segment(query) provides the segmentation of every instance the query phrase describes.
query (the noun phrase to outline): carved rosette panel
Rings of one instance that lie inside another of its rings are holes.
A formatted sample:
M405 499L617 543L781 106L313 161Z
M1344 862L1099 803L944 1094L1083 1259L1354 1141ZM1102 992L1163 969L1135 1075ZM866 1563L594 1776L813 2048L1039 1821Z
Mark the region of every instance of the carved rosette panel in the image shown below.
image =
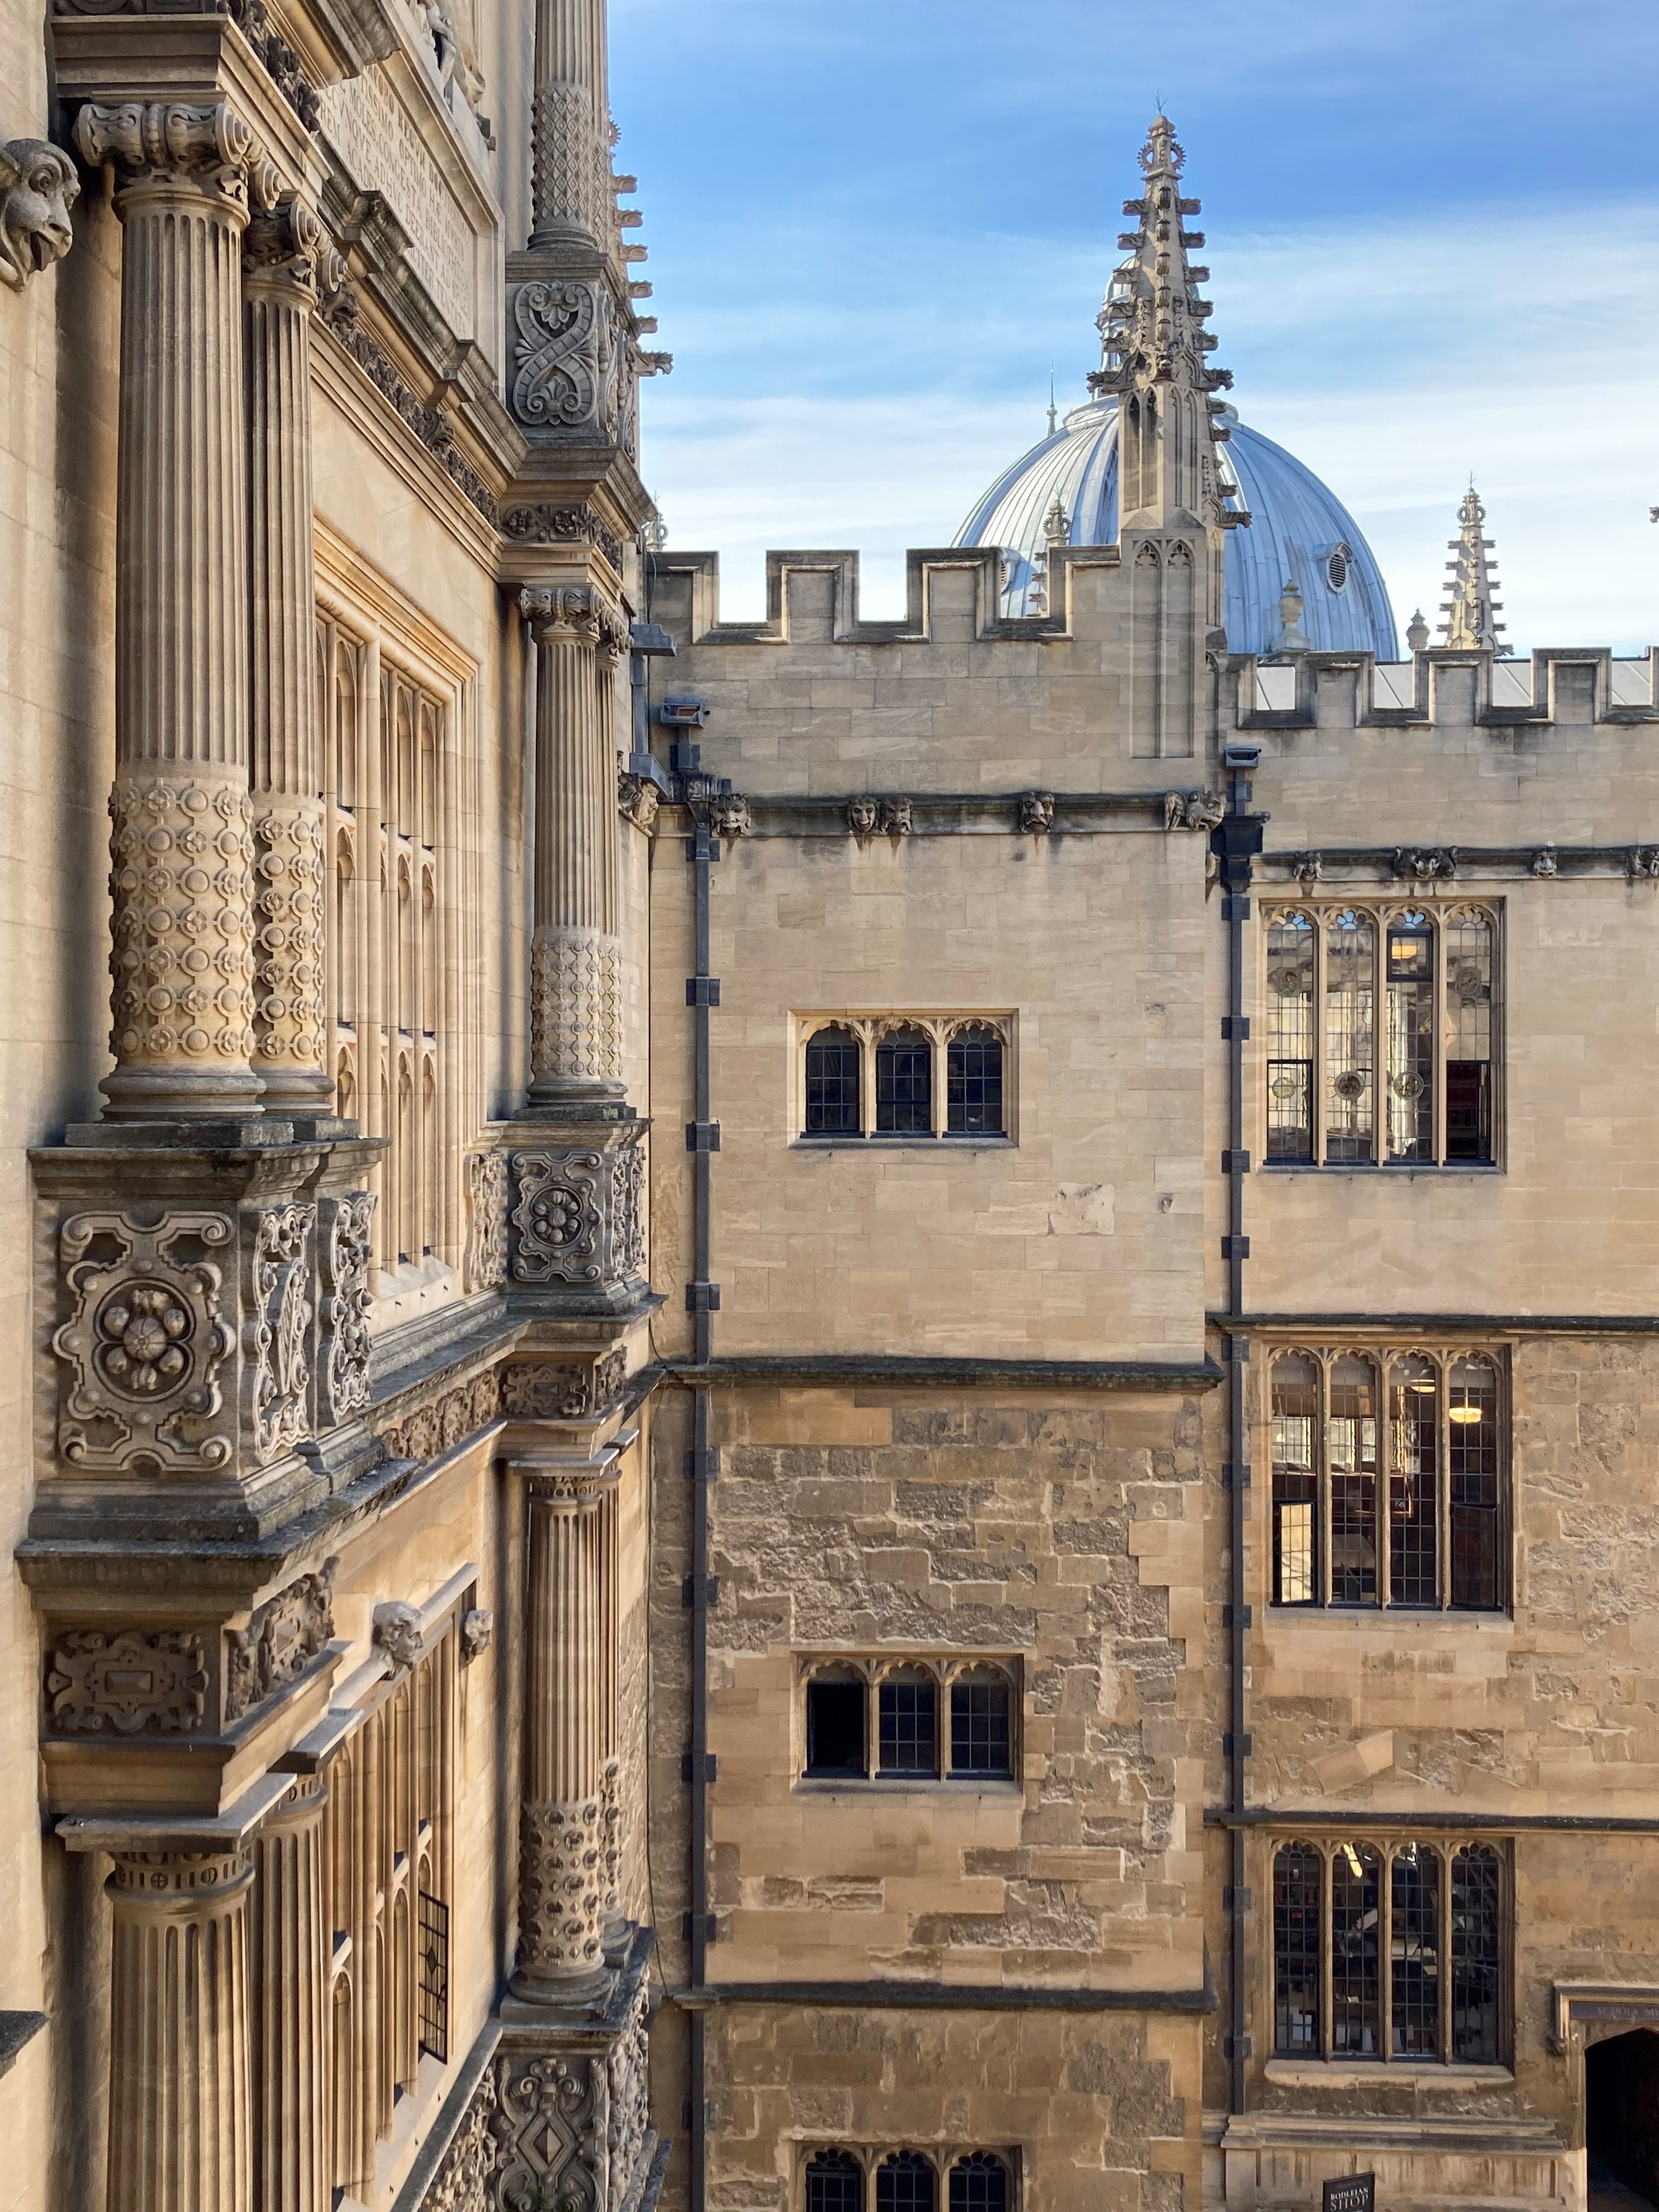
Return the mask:
M586 86L553 81L537 88L533 106L534 220L537 229L565 229L580 232L598 244L604 244L611 219L608 163L595 129L592 96Z
M373 1302L369 1285L375 1194L361 1192L321 1200L319 1212L319 1339L316 1361L318 1426L327 1428L364 1411L370 1401L368 1314Z
M256 994L254 1006L258 1060L266 1068L277 1062L313 1070L323 1060L324 992L323 824L320 809L307 802L261 800L254 815Z
M519 1283L590 1286L623 1282L641 1273L644 1255L643 1212L644 1158L637 1132L630 1132L621 1144L605 1148L550 1147L514 1153L512 1160L512 1276Z
M494 2063L497 2107L491 2124L496 2143L496 2165L489 2199L498 2212L604 2212L609 2087L605 2058L574 2053L542 2056L517 2052L499 2056Z
M234 1223L221 1214L191 1212L165 1214L154 1224L119 1211L87 1211L66 1218L59 1232L59 1268L70 1316L52 1334L52 1349L70 1371L58 1405L58 1440L61 1456L76 1469L110 1473L199 1474L225 1468L234 1450L234 1413L226 1412L221 1371L235 1347L233 1318L227 1313L223 1261L234 1249Z
M538 930L532 946L531 987L531 1063L534 1078L616 1082L621 1079L623 1060L623 957L619 939L592 931L562 926Z
M333 1635L332 1595L338 1559L331 1557L319 1571L301 1577L261 1606L244 1629L226 1631L224 1716L228 1725L296 1680Z
M256 1218L251 1243L248 1319L246 1327L252 1436L256 1453L268 1459L309 1432L311 1327L313 1318L312 1240L317 1210L312 1203L295 1203L265 1212Z
M468 1154L466 1161L466 1191L468 1211L468 1233L465 1261L466 1286L472 1291L500 1288L507 1278L507 1153L497 1149Z
M602 1808L598 1797L567 1802L527 1803L521 1808L519 1971L528 1978L570 1978L587 1974L601 1966L604 1874Z
M515 420L530 431L570 433L623 445L631 456L637 435L634 361L615 300L605 283L560 277L521 283L512 290L509 313L514 336L511 408Z
M185 1630L104 1632L88 1629L64 1631L54 1641L47 1662L45 1683L47 1727L54 1734L180 1735L196 1732L204 1724L210 1679L202 1637Z
M252 924L253 851L250 798L245 786L122 774L111 794L113 918L112 1049L123 1063L246 1064L254 1049Z

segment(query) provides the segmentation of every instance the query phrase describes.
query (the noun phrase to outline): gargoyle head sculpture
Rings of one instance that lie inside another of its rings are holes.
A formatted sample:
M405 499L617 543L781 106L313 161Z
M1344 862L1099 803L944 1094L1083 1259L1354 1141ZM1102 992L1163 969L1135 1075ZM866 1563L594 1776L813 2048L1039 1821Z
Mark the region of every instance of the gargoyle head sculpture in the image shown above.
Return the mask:
M71 158L52 143L34 139L20 139L0 144L0 278L14 289L21 290L29 277L62 258L70 250L73 237L69 210L81 187Z

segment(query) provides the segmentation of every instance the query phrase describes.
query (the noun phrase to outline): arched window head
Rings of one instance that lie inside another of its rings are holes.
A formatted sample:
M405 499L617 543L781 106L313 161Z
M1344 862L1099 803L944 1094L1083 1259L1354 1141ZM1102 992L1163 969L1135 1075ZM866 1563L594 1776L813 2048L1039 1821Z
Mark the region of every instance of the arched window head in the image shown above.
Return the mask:
M932 1072L933 1042L921 1030L907 1027L888 1032L878 1043L876 1058L876 1127L877 1133L930 1135L933 1130Z
M862 1049L858 1039L846 1027L836 1026L817 1030L806 1045L804 1133L809 1135L858 1134L861 1130Z
M932 2162L915 2151L900 2151L884 2159L876 2172L876 2212L937 2212L937 2175Z
M999 1136L1005 1132L1003 1091L1004 1058L1002 1041L994 1030L984 1024L971 1024L956 1030L947 1046L947 1096L946 1134Z
M1008 2212L1010 2196L1008 2170L1001 2158L991 2153L978 2150L956 2160L949 2175L949 2212Z
M856 2159L845 2151L830 2149L815 2153L805 2169L805 2212L863 2212L863 2172Z

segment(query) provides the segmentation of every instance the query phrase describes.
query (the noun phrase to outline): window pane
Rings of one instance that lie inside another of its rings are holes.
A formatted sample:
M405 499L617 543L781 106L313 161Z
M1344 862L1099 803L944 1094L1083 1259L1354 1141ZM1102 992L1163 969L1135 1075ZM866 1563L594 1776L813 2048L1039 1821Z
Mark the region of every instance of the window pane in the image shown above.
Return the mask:
M1003 1048L1000 1038L988 1028L976 1026L959 1031L950 1040L947 1048L947 1132L960 1133L1001 1134L1004 1127L1002 1098Z
M937 1772L936 1734L937 1687L930 1679L899 1675L883 1681L879 1686L878 1723L879 1742L879 1770L883 1774L906 1773L932 1775Z
M885 2159L877 2171L877 2212L934 2212L936 2191L934 2170L930 2162L914 2153L902 2152Z
M932 1134L932 1046L929 1040L915 1030L903 1030L886 1036L878 1046L876 1061L877 1105L876 1125L878 1133Z
M862 2172L855 2160L842 2151L818 2152L809 2162L806 2171L806 2212L862 2212Z
M1392 1162L1430 1161L1432 1158L1433 1111L1433 929L1426 917L1413 914L1391 925L1388 933L1387 985L1388 1061L1388 1158Z
M1468 1358L1454 1364L1449 1376L1449 1465L1451 1559L1451 1600L1453 1606L1492 1609L1501 1603L1498 1407L1496 1371L1488 1362Z
M950 2173L949 2212L1007 2212L1009 2195L1007 2171L1001 2160L990 2153L976 2152L957 2161Z
M1374 1158L1374 1012L1376 930L1370 917L1350 912L1336 917L1328 926L1326 942L1325 1075L1326 1159L1333 1164L1370 1163Z
M1267 1159L1309 1162L1312 1158L1314 933L1310 921L1297 913L1279 916L1269 927L1267 948Z
M1380 1860L1376 1850L1367 1844L1342 1844L1334 1852L1331 1864L1332 1907L1332 2052L1376 2057L1381 2056L1380 1954Z
M808 1775L847 1775L862 1777L867 1772L865 1735L866 1686L861 1680L820 1680L808 1683L806 1695Z
M1298 1355L1274 1362L1272 1380L1273 1473L1273 1602L1283 1605L1316 1603L1318 1600L1316 1524L1317 1486L1313 1447L1318 1416L1318 1378L1313 1361Z
M1492 1035L1492 933L1490 922L1476 915L1453 921L1446 929L1447 1055L1446 1159L1488 1162L1492 1157L1491 1090Z
M1006 1680L994 1675L959 1680L951 1685L951 1764L952 1774L1007 1776L1011 1773L1010 1693Z
M1274 2050L1278 2055L1319 2055L1320 1973L1322 1867L1319 1853L1307 1845L1293 1845L1279 1850L1274 1863L1273 1927L1274 1963Z
M1350 1354L1337 1361L1332 1369L1327 1435L1330 1496L1331 1597L1333 1604L1375 1603L1377 1595L1376 1542L1376 1414L1375 1370L1370 1361Z
M1389 1472L1390 1558L1389 1597L1394 1605L1429 1607L1438 1605L1437 1566L1438 1506L1436 1481L1438 1442L1438 1383L1432 1363L1415 1357L1395 1364L1390 1372L1390 1466Z
M850 1033L839 1028L818 1031L806 1046L805 1129L806 1133L860 1133L860 1045Z
M1500 1978L1499 1864L1497 1854L1487 1847L1467 1846L1455 1853L1451 1871L1452 2057L1468 2063L1498 2063Z
M1412 1843L1401 1847L1391 1867L1391 1954L1392 2051L1398 2057L1439 2055L1439 1856L1430 1846Z

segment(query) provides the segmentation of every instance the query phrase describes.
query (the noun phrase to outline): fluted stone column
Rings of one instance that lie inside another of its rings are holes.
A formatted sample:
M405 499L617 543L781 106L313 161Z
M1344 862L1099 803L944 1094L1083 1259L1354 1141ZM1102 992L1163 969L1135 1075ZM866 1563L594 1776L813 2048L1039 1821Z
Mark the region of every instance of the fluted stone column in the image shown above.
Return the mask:
M253 2212L248 2000L248 1899L253 1869L238 1850L205 1855L161 1852L118 1856L107 1886L113 1909L107 2212Z
M604 1836L601 1796L600 1522L604 1476L575 1472L532 1480L528 1497L526 1656L518 1961L512 1987L521 1998L555 2000L573 1994L598 1973L603 1965Z
M607 51L605 0L538 0L535 45L533 219L532 248L575 239L601 245L607 241L611 226Z
M252 1071L252 853L248 780L248 629L240 247L252 143L246 126L230 107L136 102L82 108L74 135L83 160L117 169L116 207L124 227L117 525L116 771L113 797L112 1073L104 1080L106 1119L242 1115L258 1111L259 1084Z
M246 343L249 476L252 827L256 848L254 1059L268 1109L315 1113L331 1111L334 1093L325 1034L324 819L316 690L309 343L323 234L316 217L302 201L292 198L251 220L245 243Z
M325 1923L321 1826L328 1790L319 1776L302 1776L258 1830L253 1846L257 1879L253 1905L253 1987L257 2047L253 2091L256 2205L258 2212L328 2212L331 2197L327 2129L331 2075L329 2045L329 1936Z
M537 734L530 1104L532 1108L599 1106L622 1097L622 949L618 929L618 857L614 724L605 695L625 636L620 617L587 585L526 590L520 599L537 651Z

